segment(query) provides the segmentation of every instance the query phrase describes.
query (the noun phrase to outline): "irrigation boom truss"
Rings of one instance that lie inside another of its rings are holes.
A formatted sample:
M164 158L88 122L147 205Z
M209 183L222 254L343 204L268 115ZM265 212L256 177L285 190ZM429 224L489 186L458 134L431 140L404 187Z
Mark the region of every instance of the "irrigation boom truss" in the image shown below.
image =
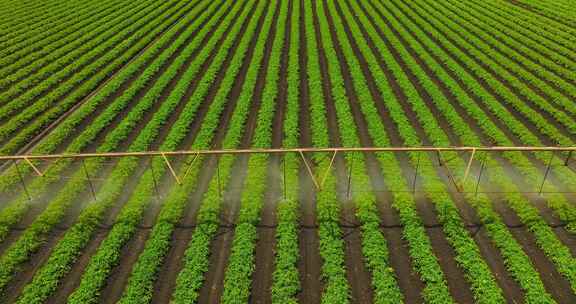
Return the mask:
M411 152L431 152L437 154L439 165L444 167L450 180L455 186L458 191L463 191L463 185L468 178L477 152L552 152L550 159L546 165L544 176L539 188L541 193L551 168L555 153L562 153L564 167L568 165L576 147L530 147L526 146L504 147L497 146L489 147L432 147L423 146L419 147L343 147L321 148L292 148L258 149L218 150L199 150L165 151L121 152L99 153L59 154L33 155L10 155L0 156L0 161L13 161L15 165L18 161L22 161L32 168L36 175L43 176L43 172L34 164L33 160L55 160L67 158L79 159L96 158L141 157L161 157L177 183L181 185L181 179L167 157L194 155L193 163L200 155L214 156L263 153L284 155L290 153L295 153L299 154L312 181L317 189L321 190L326 176L332 168L337 154L344 153ZM463 152L470 153L462 178L458 183L448 167L443 165L444 161L441 155L442 152ZM303 153L322 153L331 154L330 164L320 179L314 173L310 162ZM415 174L413 184L413 191L415 191L415 186L418 169L418 164L415 169ZM484 168L484 162L482 162L476 189ZM24 180L21 176L21 181L25 189ZM89 180L89 174L85 174ZM349 196L350 189L347 190Z

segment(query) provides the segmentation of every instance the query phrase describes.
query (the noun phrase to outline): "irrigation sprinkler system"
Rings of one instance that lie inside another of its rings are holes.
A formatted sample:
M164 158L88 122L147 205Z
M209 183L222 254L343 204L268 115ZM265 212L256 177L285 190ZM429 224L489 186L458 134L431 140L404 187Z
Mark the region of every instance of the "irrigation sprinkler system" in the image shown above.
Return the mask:
M192 166L200 156L214 156L263 153L272 154L279 154L298 153L316 189L320 192L328 175L332 169L336 158L339 153L417 152L435 153L438 160L438 166L445 170L448 178L454 185L458 192L464 192L463 186L471 174L473 164L477 157L477 152L508 152L512 151L525 152L552 152L549 160L546 164L545 172L537 193L542 194L543 187L550 173L555 153L567 152L563 162L563 166L568 166L576 147L498 147L423 147L344 147L322 148L252 149L226 150L199 150L165 151L125 152L99 153L60 154L34 155L12 155L0 156L0 161L12 161L18 173L19 179L23 189L27 192L26 184L17 162L22 162L29 166L37 176L41 177L45 175L38 166L34 164L33 160L55 160L67 158L80 159L83 165L85 175L90 183L92 195L96 198L91 176L84 163L85 159L94 158L149 157L147 158L161 157L177 184L181 185L184 178L190 173ZM450 161L444 159L441 152L469 152L470 156L466 164L462 179L458 181L456 176L446 164ZM305 157L304 153L325 153L332 156L328 166L320 175L314 173L313 164ZM183 175L179 175L168 157L194 155L193 159L188 163ZM485 156L481 161L475 187L475 191L477 194L482 175L486 172ZM416 184L420 165L419 154L412 181L412 193L416 192ZM354 163L350 163L347 181L346 197L350 198L352 185L351 168ZM219 166L217 161L217 171ZM156 177L154 177L156 186Z

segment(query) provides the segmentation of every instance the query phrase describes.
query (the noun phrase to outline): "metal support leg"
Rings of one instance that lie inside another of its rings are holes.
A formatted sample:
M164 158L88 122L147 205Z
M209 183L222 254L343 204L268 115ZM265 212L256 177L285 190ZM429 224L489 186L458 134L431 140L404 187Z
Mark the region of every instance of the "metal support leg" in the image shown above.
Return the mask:
M153 184L155 190L156 196L159 200L160 197L159 189L158 187L158 183L156 177L155 171L153 167L152 160L153 162L153 157L151 157L148 163L149 167L149 168L151 171L152 176Z
M186 165L188 166L184 174L181 179L183 182L187 177L189 173L190 173L192 169L194 164L198 158L199 157L199 153L196 153L194 157L190 163Z
M43 173L27 158L24 158L24 159L27 163L35 172L38 176L43 177Z
M470 158L467 164L462 182L462 187L464 187L466 181L472 166L472 165L476 151L475 147L472 151Z
M90 177L90 175L86 166L85 161L86 160L82 159L82 163L83 169L89 184L91 192L92 195L94 200L96 200L96 195L94 187Z
M438 149L436 152L438 160L438 163L440 167L444 165L443 164L440 152Z
M569 152L564 163L565 166L568 166L570 159L572 155L573 151L569 151Z
M320 185L317 181L315 176L312 170L302 151L299 151L299 153L301 157L312 180L317 190L321 190L321 186Z
M350 200L351 192L352 172L355 158L352 158L352 160L350 163L348 176L347 187L347 192L346 196L348 200L349 198Z
M282 157L283 175L283 197L285 201L287 198L287 193L286 176L286 155L284 154L282 154L283 159Z
M549 174L551 168L551 164L554 157L554 153L551 153L551 156L548 162L548 163L543 180L540 186L539 193L540 194L542 194L543 188L546 180Z
M14 165L16 169L18 175L23 188L27 196L29 201L33 201L32 200L31 196L28 190L22 174L20 170L16 161L17 160L13 160Z
M320 187L322 188L326 179L330 173L332 167L337 153L335 150L332 156L328 167L324 173L323 177L320 183Z
M414 194L416 189L416 185L419 168L420 160L421 156L421 152L419 152L418 155L417 162L416 166L413 180L412 185L412 193Z
M475 188L475 197L478 193L479 186L481 179L481 178L485 168L486 160L488 156L488 154L485 154L485 156L482 161L477 181Z
M219 199L222 199L221 185L220 172L219 162L219 158L218 156L216 161L217 163L217 181L218 193Z
M164 153L161 153L162 157L163 157L164 161L168 168L171 174L172 174L176 181L178 185L182 185L182 184L178 176L175 171L170 162Z

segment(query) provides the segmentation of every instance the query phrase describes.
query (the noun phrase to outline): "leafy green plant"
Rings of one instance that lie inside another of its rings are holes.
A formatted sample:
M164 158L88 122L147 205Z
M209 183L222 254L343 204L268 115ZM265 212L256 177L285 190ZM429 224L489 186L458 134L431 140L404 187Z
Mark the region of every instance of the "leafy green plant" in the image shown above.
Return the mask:
M63 59L66 60L69 53L91 39L93 39L110 27L108 22L118 22L115 18L122 16L122 13L135 12L130 10L124 10L127 3L123 2L114 3L108 2L100 3L101 6L89 6L78 11L79 16L90 11L93 15L87 16L80 21L73 19L67 23L65 19L54 28L60 28L56 35L50 35L34 43L38 36L33 36L34 31L27 31L24 36L28 36L27 42L28 46L19 48L18 44L13 41L6 43L12 47L16 47L16 52L9 55L0 60L0 78L0 89L5 90L11 86L55 60ZM19 37L21 40L25 37Z

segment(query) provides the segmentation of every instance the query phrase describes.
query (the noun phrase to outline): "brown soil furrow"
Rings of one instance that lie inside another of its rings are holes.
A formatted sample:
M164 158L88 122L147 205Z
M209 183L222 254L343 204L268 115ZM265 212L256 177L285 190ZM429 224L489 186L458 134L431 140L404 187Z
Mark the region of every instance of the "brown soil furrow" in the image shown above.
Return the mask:
M250 303L271 303L271 289L273 281L273 275L275 263L276 233L276 205L280 197L280 186L281 180L279 176L275 175L272 171L278 169L278 164L277 160L272 160L269 171L270 181L269 190L264 200L264 204L261 215L261 220L257 230L257 241L255 249L255 268L252 282Z
M347 277L352 290L351 297L351 303L373 303L374 294L372 285L369 283L372 282L371 274L365 264L362 249L361 231L360 228L349 228L347 227L342 229L344 240L346 245L345 249ZM349 209L344 211L346 215L355 213L353 209ZM353 219L348 219L349 221Z
M51 85L32 98L29 103L31 105L35 103L43 97L49 94L53 90L57 88L59 84L72 78L79 71L66 75L63 78L59 83ZM85 67L95 62L102 57L109 51L119 45L119 41L116 44L108 45L108 49L100 54L89 59L89 61L84 63L81 67ZM12 99L18 98L29 90L33 89L43 84L48 77L43 77L40 81L26 90L18 92ZM31 77L38 73L42 68L39 69L13 82L12 86L16 86L20 84L20 82L26 82ZM153 14L161 10L157 8L149 12L145 15L141 16L139 20L135 20L136 23L144 18L149 14ZM0 119L0 125L3 125L10 120L11 116ZM128 24L118 30L115 34L117 34L127 29L132 24ZM50 62L44 62L42 67L57 61L62 58L57 58ZM75 60L59 68L64 69L75 63ZM164 13L164 11L170 9L177 4L173 3L161 13L159 16ZM137 14L146 8L142 7L132 14ZM78 59L85 55L92 50L90 50L83 53ZM114 38L109 37L107 40L100 42L105 43ZM134 32L124 39L128 39L136 33ZM124 10L128 8L120 8ZM97 36L103 35L101 34Z
M497 74L485 63L478 60L473 56L470 55L469 51L460 45L454 42L451 38L444 36L445 39L452 44L462 52L474 60L480 67L505 86L519 98L526 105L533 110L541 114L546 119L548 123L552 125L565 136L569 137L571 136L567 133L567 129L558 122L548 113L539 109L523 95L519 93L517 89L511 86L508 81L507 81ZM549 144L553 141L549 137L542 133L536 126L531 123L523 123L527 120L522 114L506 101L493 89L483 79L479 78L474 74L473 76L477 82L479 84L495 98L501 105L507 109L510 114L517 120L521 122L528 130L536 136L545 144ZM461 60L445 49L443 45L439 43L437 38L429 34L426 29L422 29L433 41L437 42L437 46L442 49L454 60L461 66L466 67ZM429 23L429 26L437 31L442 32L434 25ZM425 16L419 16L423 18L428 18ZM411 17L407 17L413 21Z
M541 68L567 82L571 82L560 74L546 66L535 61L528 56L525 51L512 46L508 43L504 41L500 37L491 35L499 44L504 45L513 50L526 59L537 65ZM566 91L566 90L558 86L553 82L537 74L531 73L537 78L565 97L570 99L570 95ZM490 34L485 28L481 28L469 21L472 19L468 16L464 18L462 14L458 14L453 7L446 6L444 7L453 13L457 14L469 24L467 27L474 27L486 34ZM524 62L511 56L507 56L507 59L522 67L524 70L529 71L529 70ZM548 99L545 94L537 87L529 82L525 82L530 88L536 91L542 98ZM574 114L567 112L559 105L552 103L552 105L560 111L564 111L568 115L574 118ZM476 35L476 37L488 45L497 52L499 50L483 38ZM502 55L506 56L506 52L499 51ZM476 21L482 22L478 18ZM458 23L457 19L453 21ZM519 74L515 73L513 74L517 75Z
M545 254L538 246L534 236L527 228L520 225L521 221L518 217L507 205L505 201L499 199L497 195L491 195L492 201L495 202L494 206L497 211L502 217L504 221L510 228L511 233L523 248L524 252L529 256L535 268L538 272L548 292L555 298L558 303L572 303L576 301L576 295L571 292L570 284L556 269L553 263L549 261Z
M221 227L212 242L210 248L211 255L210 258L210 266L208 271L206 274L204 284L200 290L199 303L219 303L219 299L223 292L223 285L227 261L230 255L230 251L234 234L234 230L230 228ZM233 212L227 212L226 220L234 220Z
M555 227L553 229L558 238L567 246L572 254L572 256L576 256L576 237L573 233L569 233L564 227Z
M258 241L256 245L254 278L252 283L250 303L271 303L271 292L270 292L273 281L274 263L276 243L275 235L276 229L271 227L262 227L258 227ZM270 217L269 213L263 213L263 217Z
M122 250L119 264L115 267L109 275L105 286L101 292L101 296L99 299L99 303L116 303L121 298L125 285L127 284L132 267L137 260L145 245L151 230L145 229L147 230L138 229L127 244L125 244Z
M88 264L93 254L98 248L106 236L109 231L99 231L91 239L88 245L73 266L66 276L62 279L60 284L57 289L46 301L47 304L56 304L60 303L70 295L79 285L85 268Z
M326 112L329 137L331 146L338 147L342 145L335 105L332 95L332 88L329 75L328 62L323 47L322 39L330 39L327 37L323 37L320 31L318 12L314 3L312 8L314 19L313 24L318 47L318 54L320 65ZM344 238L345 256L345 266L347 280L350 288L352 302L360 302L365 291L365 286L367 282L371 282L370 276L363 264L363 258L358 259L357 253L361 252L361 248L354 247L362 244L356 238ZM345 158L341 155L337 155L334 164L335 170L329 174L336 174L336 191L340 194L345 191L346 187ZM353 203L348 200L342 200L342 195L337 198L342 202L342 207L340 214L342 224L351 223L357 223L354 212ZM371 287L367 296L370 303L372 300ZM343 236L351 231L348 229L342 229Z
M455 254L446 237L441 229L428 229L427 232L439 262L448 280L448 285L453 296L459 302L471 302L473 299L469 284L465 278L463 271L458 266L455 259ZM411 121L414 128L419 136L425 144L429 144L425 133L417 122L416 115L408 103L406 97L400 88L392 85L405 112ZM424 223L434 225L437 221L432 203L423 197L416 196L416 204ZM368 82L372 84L371 92L376 101L375 103L381 106L384 102L374 89L373 85L374 81L370 74L367 63L360 52L357 48L346 26L348 36L352 43L353 49L361 65ZM352 108L357 108L352 112L355 112L356 122L364 138L362 144L365 145L371 145L368 134L366 124L356 103L352 102ZM414 170L406 158L400 158L403 169L407 173L406 177L407 181L411 181L410 176L414 175L407 172ZM384 66L389 80L395 79ZM339 61L344 62L344 58L342 56ZM394 133L394 129L389 133Z
M181 257L183 256L194 229L176 229L173 239L173 243L167 257L168 262L164 263L159 273L155 288L156 291L153 296L153 302L157 301L164 302L169 301L179 272L183 265ZM217 159L211 158L205 162L203 167L200 171L200 178L195 191L191 196L190 202L185 210L184 217L181 222L182 227L191 227L195 225L196 215L204 192L207 188L217 166ZM228 98L229 101L221 118L221 125L213 142L215 147L219 147L226 133L226 126L230 119L244 79L248 64L252 56L252 51L256 40L253 39L241 71L239 78ZM231 59L233 51L231 51L216 79L215 89L210 92L206 100L213 100L216 89L224 76ZM243 175L239 174L233 174L238 181L232 181L232 184L237 183L243 179ZM254 125L253 118L249 118L247 125L247 129ZM244 19L242 27L241 34L245 31L248 21ZM258 29L260 29L264 18L260 18L258 25ZM219 242L217 236L210 247ZM236 39L235 45L239 44L239 39ZM191 142L193 137L186 140ZM247 142L243 139L243 146ZM226 204L222 209L226 211ZM232 171L238 172L236 168ZM255 10L255 5L251 10ZM235 46L230 49L235 50ZM255 110L250 113L254 114Z
M399 36L395 29L391 27L392 30L401 41L406 48L423 69L426 73L442 91L447 99L455 110L464 120L469 122L469 125L475 133L485 145L491 145L493 143L483 132L474 120L466 112L447 88L434 74L429 68L414 52L411 48L409 48L403 38ZM451 131L451 127L443 120L438 120L445 132L449 134L452 144L460 144L459 140L455 139L456 137ZM424 100L437 118L442 116L438 109L434 105L429 98L424 98ZM506 160L499 155L495 154L491 156L499 161L504 168L511 168L513 167L508 160ZM489 112L484 109L484 111L495 123L500 121ZM526 154L533 162L535 157L529 154ZM507 130L505 126L500 126L501 130L505 131ZM446 69L445 70L454 78L450 70ZM508 133L508 138L515 138L514 136ZM411 81L418 87L419 87L417 82ZM384 36L378 30L380 36ZM465 88L460 82L461 87ZM475 96L471 95L475 100ZM371 41L367 41L371 44ZM518 142L517 144L522 144Z
M537 9L533 8L526 4L516 0L508 0L508 2L520 8L530 12L541 17L543 19L541 20L549 19L553 20L567 27L571 27L573 25L568 24L563 20L555 16L551 16Z
M26 214L20 225L27 226L43 211L49 201L54 198L58 188L59 189L65 185L67 181L65 178L53 184L50 188L51 190L47 194L43 194L44 197L40 199L38 203L32 204L30 209ZM152 80L145 90L143 90L132 100L134 100L131 104L135 105L140 98L144 96L144 92L151 88L156 79L158 79L159 75L165 71L169 65L184 48L180 48L168 62ZM127 116L130 111L131 107L127 107L121 114L116 117L107 130L113 130ZM136 128L131 133L126 140L122 141L119 148L116 150L125 150L138 134L140 129ZM93 151L104 141L106 132L101 132L96 140L86 148L86 151ZM77 162L65 170L61 176L72 176L75 171L81 169L80 164ZM143 119L148 122L161 104L161 102L157 102L152 109L148 111ZM93 176L98 174L97 178L102 178L108 175L112 166L111 165L107 168L103 169L103 173L98 173L90 172L89 174ZM91 181L96 185L102 184L98 179ZM114 163L117 161L113 160L110 162ZM141 125L146 125L146 123L141 123Z
M114 284L109 284L103 293L111 296L103 298L100 300L107 301L110 299L116 299L121 296L123 289L123 284L116 284L119 282L125 282L128 278L130 268L137 258L139 253L143 248L148 231L138 231L136 235L127 246L127 250L133 254L122 256L122 260L121 267L115 269L110 278L113 279ZM124 204L116 203L107 212L104 222L104 226L111 226L116 216ZM129 197L138 182L137 178L131 180L126 187L127 191L124 191L117 202L125 202ZM75 263L72 269L82 273L90 259L89 258L94 252L90 251L83 255L84 263ZM158 146L162 138L164 138L169 128L165 128L160 132L160 136L155 140L153 146ZM146 168L146 163L143 159L140 163L136 176L140 176ZM73 291L72 287L59 292L66 297ZM163 100L167 97L168 89L172 88L176 80L174 80L172 84L163 94L161 98ZM151 222L154 216L153 214L147 214L146 218L147 222ZM91 241L88 248L91 248L95 242L99 244L99 241ZM155 110L147 113L149 117L156 112ZM174 111L173 116L177 116L181 111ZM70 221L65 226L71 225L74 221ZM159 105L163 102L159 101L156 105ZM92 249L97 251L97 246Z
M170 301L175 284L176 278L183 265L182 262L184 258L186 248L191 238L192 232L188 231L194 228L176 228L173 234L169 251L168 251L164 262L159 271L157 281L155 284L155 291L152 300L153 303L162 303L155 301L165 300L166 302Z
M6 238L1 242L0 243L0 256L2 256L6 250L10 247L10 245L14 242L21 236L24 231L24 229L18 229L18 227L15 227L10 230Z
M403 228L399 227L397 228L386 228L382 229L384 235L388 244L390 267L394 268L397 282L404 296L405 303L423 303L422 291L425 287L418 273L414 270L410 256L409 245L403 237Z
M146 64L142 65L141 69L122 84L118 90L104 101L101 105L97 107L93 114L86 117L67 140L60 145L60 149L62 149L68 145L72 139L79 135L82 131L90 125L94 119L100 115L113 101L124 93L140 75L141 73L154 58L152 58ZM193 8L191 7L183 13L181 17L176 20L153 40L132 59L109 78L101 85L89 95L83 99L79 104L86 102L100 90L126 67L131 63L141 56L160 39L167 31L178 23L178 21L191 11ZM114 120L106 130L111 130L123 120L129 109L133 108L139 99L134 97L128 104L124 111L120 114L121 118ZM174 42L179 35L184 31L186 27L183 27L159 52L160 55L166 48ZM93 145L97 147L99 142L104 138L107 132L101 132L98 136ZM176 56L171 57L167 62L165 66L169 66L180 52L177 50L175 53ZM189 37L194 37L200 29L200 27ZM201 50L199 49L194 52L193 57ZM63 152L63 150L57 150L56 153ZM194 21L190 21L189 25ZM207 22L206 20L203 25Z
M204 283L199 292L199 303L219 303L222 294L224 290L224 280L234 236L234 229L221 228L222 232L212 243L212 251L213 253L210 257L210 267L206 275ZM266 72L270 58L272 43L277 30L277 24L273 22L265 44L265 51L264 56L260 65L260 70L254 90L254 94L252 98L251 110L245 126L245 131L239 148L249 148L258 118L258 110L260 106L262 93L266 79ZM223 201L222 216L224 223L234 223L240 208L240 200L243 183L247 173L248 156L241 155L235 162L231 179ZM252 60L252 51L247 54L244 60L243 66L239 75L239 79L232 90L229 100L236 100L240 94L246 73ZM258 22L258 30L251 42L252 50L258 38L258 34L262 29L262 24L271 6L268 2L265 11ZM272 20L277 20L280 8L278 5L274 11Z
M487 247L491 245L489 238L483 234L477 235L475 237L476 242L480 248L483 257L489 265L502 288L510 291L514 295L508 297L516 298L521 295L519 288L515 282L508 276L505 266L501 257L496 250L486 250ZM471 207L463 198L451 195L460 211L466 225L476 225L479 221L474 211ZM436 117L441 117L441 115L431 103L430 96L420 87L419 83L415 80L412 74L411 80L422 96L427 105L433 112ZM449 136L453 144L460 144L456 136L451 131L446 122L441 122L441 126ZM449 189L453 187L448 180L445 173L440 175ZM364 36L375 54L377 53L372 43L364 32ZM445 167L439 168L435 162L437 172L445 171ZM406 66L401 62L401 65L406 72ZM399 60L397 54L395 54L397 62ZM360 27L364 30L363 26Z
M570 138L570 135L567 131L566 127L561 125L550 113L542 110L536 105L522 94L505 79L494 71L491 66L471 55L470 52L451 38L444 36L444 38L451 43L462 52L474 60L477 64L511 91L529 108L541 114L546 119L548 123L556 127L560 133ZM523 122L527 119L517 110L502 99L498 98L501 104L508 109L508 111L520 121ZM524 125L528 128L545 143L550 140L546 135L541 133L533 124L529 123ZM518 77L514 77L521 83L534 93L539 95L540 90ZM501 67L507 70L511 75L518 76L515 72L510 70L505 67ZM440 31L434 24L430 24L430 27L440 32ZM542 94L543 99L549 99L548 97ZM421 15L420 15L422 18L427 18ZM486 81L480 80L484 83ZM416 14L420 14L417 11Z
M446 236L440 228L433 228L431 229L427 229L427 233L430 239L432 246L432 248L436 255L447 280L448 286L453 297L457 303L474 303L474 298L470 286L462 270L457 263L455 258L456 254L446 239Z
M0 296L0 303L14 303L20 295L23 288L33 277L36 272L44 263L50 255L52 249L64 234L64 231L57 230L46 237L46 243L37 250L26 263L22 265L14 275L7 287Z
M161 37L163 34L173 26L193 8L189 8L183 13L181 17L177 18L177 20L166 28L166 29L157 35L157 38ZM52 87L44 91L39 95L34 97L33 103L50 93L57 86L53 85ZM115 73L118 73L122 69L128 65L133 59L115 69ZM68 97L73 91L77 89L80 85L75 85L74 89L62 96L61 99ZM74 73L66 76L60 83L64 82L72 78L76 74ZM52 106L36 116L37 117L48 111L53 108L58 106L57 102L56 104ZM21 130L36 120L32 119L18 129ZM82 104L90 98L84 98L77 102L78 105ZM77 109L78 107L74 106L66 113L70 116L72 109ZM116 74L112 74L112 76L107 78L102 81L103 84ZM181 11L171 14L166 16L166 18L175 14L181 13ZM150 43L142 49L144 50L152 44ZM134 58L142 54L141 52L135 55ZM153 39L152 42L156 41L156 39ZM174 3L171 7L175 5ZM96 60L97 58L93 59Z
M276 231L275 226L277 223L276 206L281 196L281 184L282 180L280 163L282 157L278 155L271 155L267 174L269 183L267 189L263 202L259 227L257 227L257 240L254 254L255 268L252 281L250 303L272 303L271 289L273 278L276 242ZM288 58L291 39L290 35L292 10L293 8L292 1L288 5L286 26L283 29L276 26L272 27L271 36L272 40L278 31L284 30L284 36L282 56L280 59L280 64L277 102L272 125L272 148L278 148L282 146L283 134L283 125L286 107L287 97L287 80ZM267 61L270 59L268 55L265 59Z
M316 226L316 203L312 181L303 164L301 162L299 172L299 184L300 192L299 196L300 206L300 222L302 226L299 232L298 242L300 258L298 262L299 278L301 286L301 290L298 296L299 301L303 303L320 303L320 299L322 287L321 274L322 259L319 254L319 240L316 228L306 228ZM308 51L306 45L306 40L307 34L313 35L314 29L306 29L304 19L305 14L304 9L305 5L303 0L295 0L300 2L299 37L300 35L299 48L300 86L299 85L300 103L299 121L300 131L300 146L307 147L313 146L312 139L310 109L309 91L307 79L307 62Z
M477 228L469 228L470 233L474 238L484 259L492 271L492 272L508 303L522 303L524 297L524 293L518 284L507 270L504 260L497 249L491 241L484 227L479 227Z

